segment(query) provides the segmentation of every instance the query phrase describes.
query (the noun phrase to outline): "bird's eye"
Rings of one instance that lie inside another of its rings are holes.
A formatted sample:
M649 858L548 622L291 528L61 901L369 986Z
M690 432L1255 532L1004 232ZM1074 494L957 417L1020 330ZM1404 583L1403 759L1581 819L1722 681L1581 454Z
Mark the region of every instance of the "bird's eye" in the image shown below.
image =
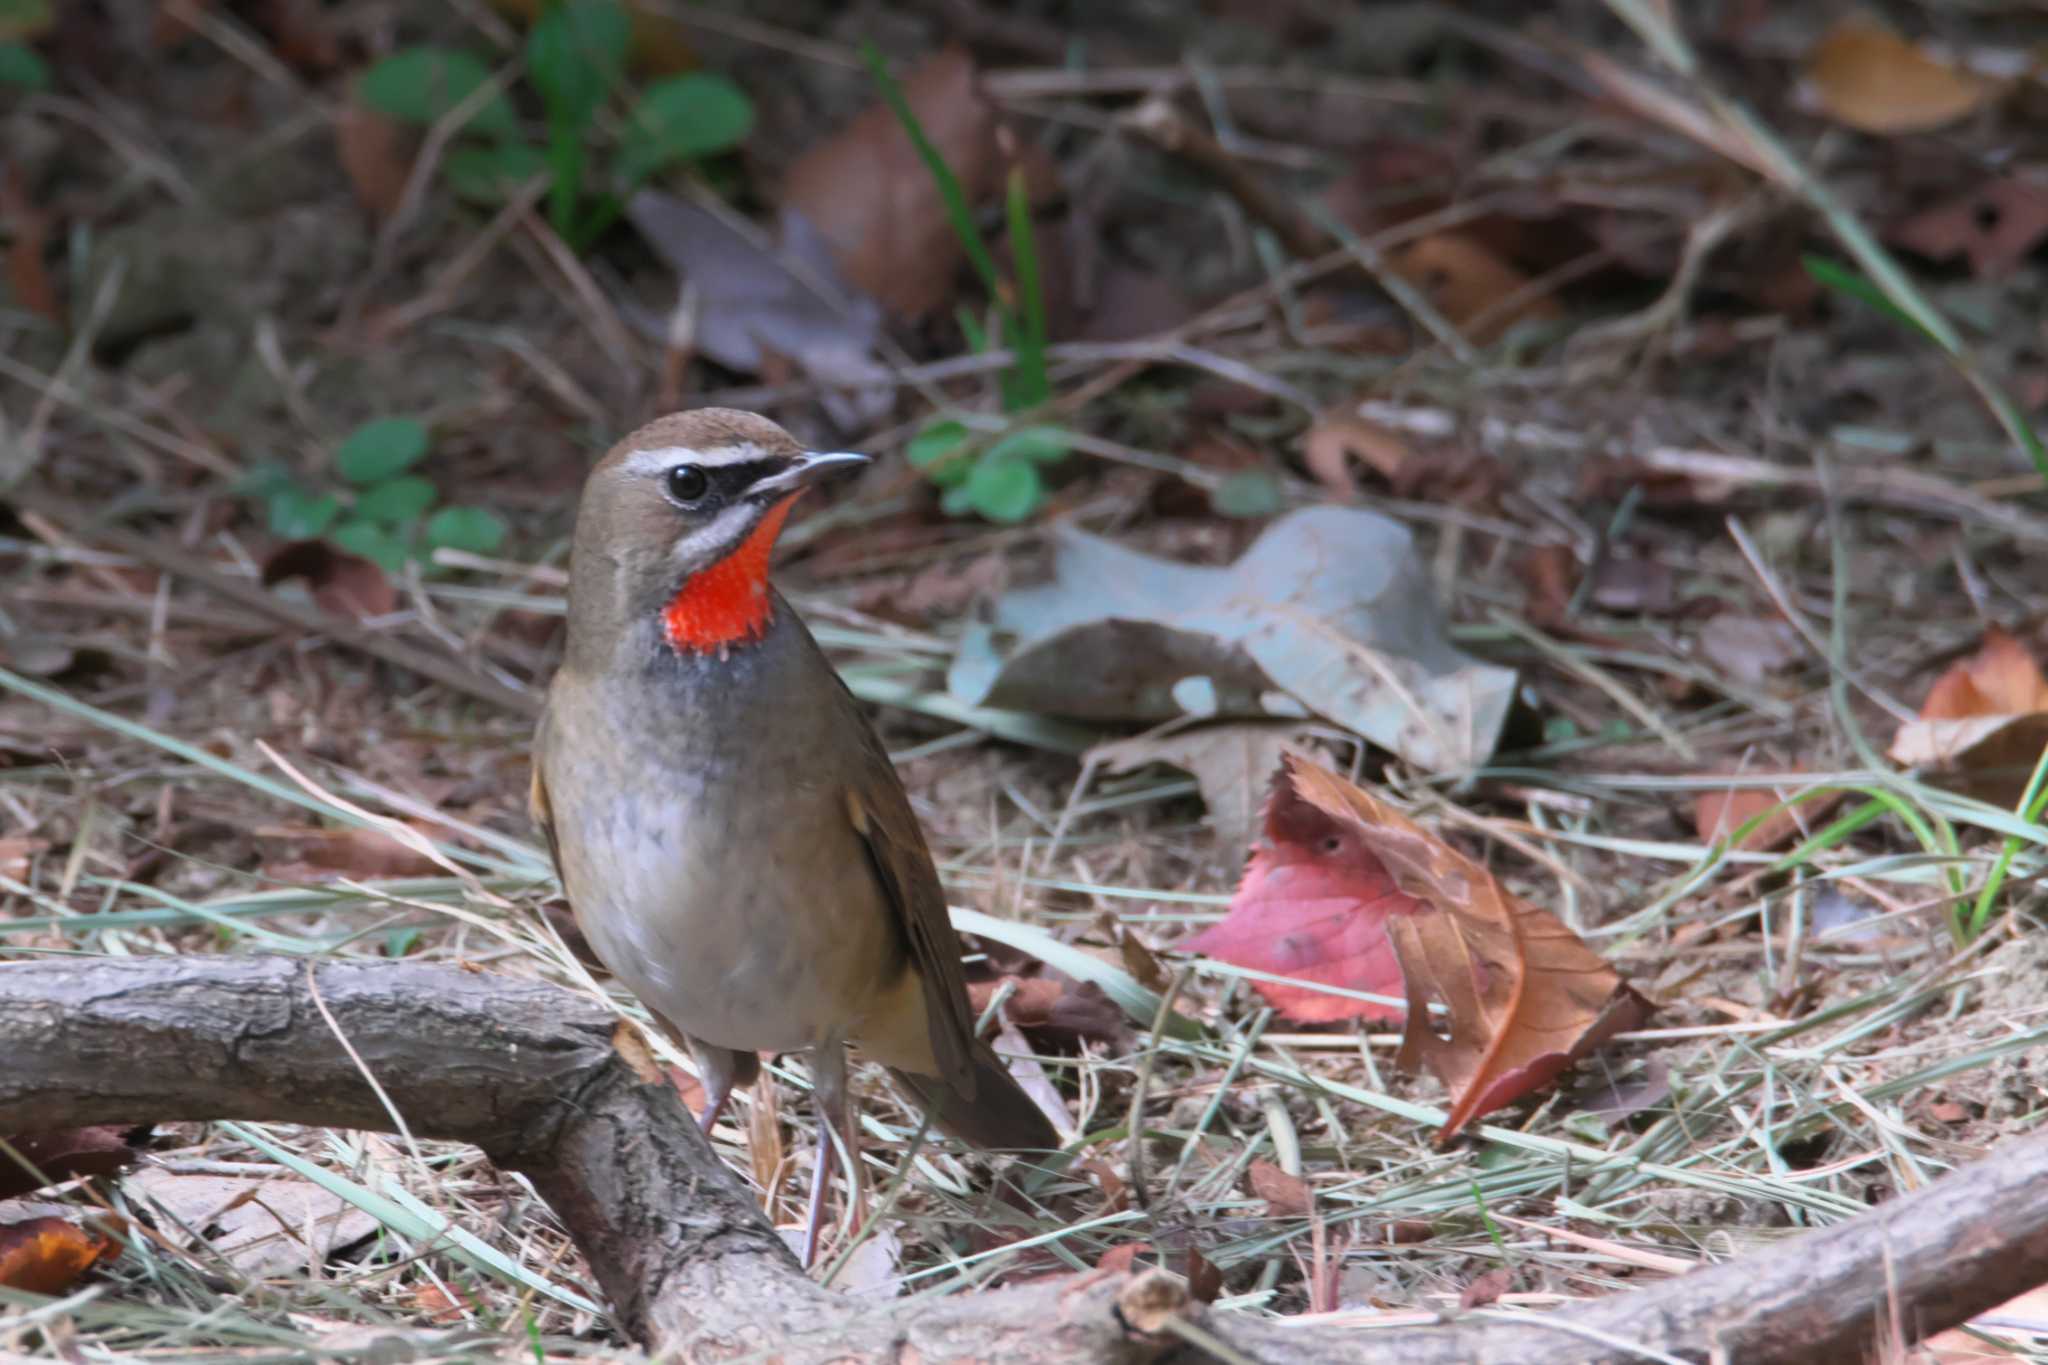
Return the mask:
M687 504L696 502L709 491L709 480L703 469L695 465L685 464L672 467L666 474L667 493L677 502Z

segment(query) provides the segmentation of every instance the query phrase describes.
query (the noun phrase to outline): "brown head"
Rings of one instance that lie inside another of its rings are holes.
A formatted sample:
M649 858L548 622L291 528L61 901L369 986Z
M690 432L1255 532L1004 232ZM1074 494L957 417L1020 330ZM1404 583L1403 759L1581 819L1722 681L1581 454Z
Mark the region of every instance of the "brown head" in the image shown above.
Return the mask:
M821 477L866 462L865 455L808 452L780 426L762 416L734 409L704 408L660 417L620 442L595 467L584 486L574 537L569 598L569 664L600 668L627 635L645 627L680 651L721 653L760 636L773 612L766 573L775 538L796 496Z

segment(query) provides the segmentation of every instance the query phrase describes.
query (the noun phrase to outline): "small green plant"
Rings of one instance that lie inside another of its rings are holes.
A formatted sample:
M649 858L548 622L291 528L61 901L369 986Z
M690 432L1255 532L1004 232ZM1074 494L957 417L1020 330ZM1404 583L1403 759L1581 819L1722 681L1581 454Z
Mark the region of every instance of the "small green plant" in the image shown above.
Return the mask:
M1013 279L1002 276L959 179L930 140L872 42L863 45L863 56L886 104L898 119L938 188L948 221L990 297L990 321L985 326L967 309L959 314L960 325L975 353L1004 349L1014 357L999 381L1004 413L1024 414L1049 401L1052 392L1047 363L1047 322L1028 194L1021 168L1013 168L1006 185L1005 210L1014 263ZM907 458L943 489L942 506L951 516L975 512L994 522L1015 523L1026 519L1044 499L1043 467L1064 458L1070 448L1070 438L1055 426L1027 426L986 438L959 420L941 417L926 425L911 442Z
M51 82L50 72L42 57L29 45L29 41L55 27L56 15L53 0L0 0L0 92L10 89L34 91L47 89Z
M411 471L431 449L431 436L425 424L413 418L396 417L373 420L355 429L335 450L332 468L345 488L340 493L309 488L279 464L260 466L244 483L244 491L263 500L271 533L289 540L319 539L371 560L390 573L401 573L409 560L428 558L434 550L445 548L484 554L494 553L504 541L505 525L496 514L480 506L436 505L440 496L432 481Z
M630 37L630 17L618 0L558 0L536 18L525 45L525 76L541 107L546 138L538 143L526 137L512 101L503 90L480 94L493 79L485 60L465 50L423 46L396 51L363 73L356 93L369 108L408 125L430 125L467 103L470 113L442 166L451 187L463 197L492 203L536 174L547 175L550 225L572 246L583 250L615 222L631 193L662 170L732 149L751 131L755 111L746 95L730 80L711 73L685 73L654 82L627 103L616 121L602 117L623 83ZM600 168L596 154L601 145L610 155Z

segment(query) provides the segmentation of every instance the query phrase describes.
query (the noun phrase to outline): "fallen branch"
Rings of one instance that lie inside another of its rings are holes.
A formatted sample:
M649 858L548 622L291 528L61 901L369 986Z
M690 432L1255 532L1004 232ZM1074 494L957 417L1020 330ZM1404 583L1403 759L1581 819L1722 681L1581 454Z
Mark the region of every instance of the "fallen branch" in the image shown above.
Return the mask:
M1894 1313L1914 1335L1944 1330L2048 1278L2048 1136L2010 1140L1990 1157L1861 1217L1746 1258L1542 1317L1370 1331L1210 1313L1164 1271L1041 1282L970 1295L859 1302L808 1281L741 1181L716 1158L636 1034L592 1000L545 984L434 966L204 956L150 960L90 959L0 964L0 1131L120 1122L239 1118L391 1131L391 1111L364 1075L373 1074L416 1135L475 1143L502 1168L524 1174L564 1221L615 1308L621 1328L652 1350L681 1360L878 1361L1140 1361L1219 1342L1245 1357L1296 1362L1638 1361L1648 1356L1771 1362L1859 1359Z

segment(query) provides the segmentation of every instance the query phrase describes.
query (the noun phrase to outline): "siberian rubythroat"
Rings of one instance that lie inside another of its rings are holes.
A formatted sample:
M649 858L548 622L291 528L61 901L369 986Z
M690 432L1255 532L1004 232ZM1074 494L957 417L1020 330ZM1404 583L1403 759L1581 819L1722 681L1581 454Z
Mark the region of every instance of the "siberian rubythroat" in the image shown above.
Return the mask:
M845 1043L890 1068L942 1130L988 1149L1052 1149L1060 1144L1055 1128L975 1033L958 947L931 857L901 782L868 722L800 619L767 580L769 555L794 501L815 481L866 462L862 455L810 453L773 421L740 410L700 409L660 418L615 446L588 476L578 514L571 561L566 658L553 681L535 740L532 800L580 928L601 961L695 1057L706 1092L702 1123L709 1129L734 1088L757 1077L759 1053L806 1050L822 1122L803 1258L814 1258L835 1133L847 1157L849 1198L858 1204L859 1166L847 1109Z

